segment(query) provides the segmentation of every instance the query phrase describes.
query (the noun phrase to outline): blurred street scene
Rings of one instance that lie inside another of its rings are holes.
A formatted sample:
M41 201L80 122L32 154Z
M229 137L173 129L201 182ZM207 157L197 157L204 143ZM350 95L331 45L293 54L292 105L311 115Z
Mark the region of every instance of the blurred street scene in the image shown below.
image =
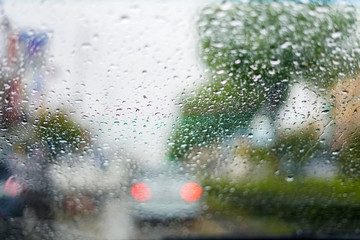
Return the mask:
M338 236L359 236L360 166L360 129L359 112L360 56L359 9L356 3L332 1L255 1L244 2L134 1L1 1L0 7L0 237L6 239L157 239L169 237L204 236L292 235L303 233Z

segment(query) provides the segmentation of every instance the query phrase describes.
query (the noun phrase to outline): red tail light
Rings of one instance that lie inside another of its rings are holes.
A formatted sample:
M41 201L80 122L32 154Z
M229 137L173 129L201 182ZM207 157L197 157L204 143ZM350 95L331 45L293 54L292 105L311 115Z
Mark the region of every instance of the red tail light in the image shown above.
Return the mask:
M136 201L144 202L150 200L152 195L151 193L151 189L146 184L142 183L138 183L134 185L133 184L131 191L131 193L134 199L138 200Z
M181 189L180 192L181 197L186 201L191 202L198 200L201 196L202 192L202 187L198 184L194 182L190 182L185 184L184 184Z

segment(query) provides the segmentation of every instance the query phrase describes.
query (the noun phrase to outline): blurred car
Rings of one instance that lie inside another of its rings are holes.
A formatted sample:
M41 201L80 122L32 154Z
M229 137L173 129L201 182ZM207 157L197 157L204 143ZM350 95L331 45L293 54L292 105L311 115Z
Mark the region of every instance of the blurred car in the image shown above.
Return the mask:
M197 182L195 177L189 176L175 166L168 167L164 168L146 171L133 179L133 183L129 189L129 195L131 195L130 206L130 212L135 220L136 221L147 221L156 220L160 221L173 220L188 220L195 219L201 212L201 203L202 187Z
M9 166L7 159L2 158L0 161L0 236L5 237L11 235L19 238L23 237L22 225L20 220L24 215L24 211L27 193L27 191L23 179L17 177Z

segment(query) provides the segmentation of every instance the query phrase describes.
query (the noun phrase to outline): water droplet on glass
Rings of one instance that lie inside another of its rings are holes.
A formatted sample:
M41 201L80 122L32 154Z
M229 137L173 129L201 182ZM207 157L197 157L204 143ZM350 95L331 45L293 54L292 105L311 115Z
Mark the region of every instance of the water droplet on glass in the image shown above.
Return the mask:
M120 18L121 23L125 23L129 22L129 16L127 15L121 15Z
M270 63L272 66L276 66L280 64L282 62L278 59L274 59L270 61Z
M281 46L280 45L281 49L285 49L292 45L291 42L285 41L287 42L284 42Z
M287 182L293 182L294 181L294 177L292 176L288 176L286 179Z
M82 43L81 48L85 50L88 50L92 48L92 45L91 44L86 42L87 43Z
M340 33L342 32L335 32L331 34L331 37L335 39L336 39L340 38L342 34Z
M223 80L222 82L221 80L221 84L223 84L223 85L227 83L227 80Z
M333 151L332 154L334 156L336 156L340 154L340 151L338 149L337 151Z

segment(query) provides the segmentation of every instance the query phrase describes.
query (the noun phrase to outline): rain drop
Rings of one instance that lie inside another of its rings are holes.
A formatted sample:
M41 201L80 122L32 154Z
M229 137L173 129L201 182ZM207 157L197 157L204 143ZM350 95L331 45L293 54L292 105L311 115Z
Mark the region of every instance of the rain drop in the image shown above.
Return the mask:
M293 182L294 181L294 177L292 176L288 176L286 179L287 182Z
M276 66L280 64L282 62L278 59L274 59L270 61L270 63L272 66Z

